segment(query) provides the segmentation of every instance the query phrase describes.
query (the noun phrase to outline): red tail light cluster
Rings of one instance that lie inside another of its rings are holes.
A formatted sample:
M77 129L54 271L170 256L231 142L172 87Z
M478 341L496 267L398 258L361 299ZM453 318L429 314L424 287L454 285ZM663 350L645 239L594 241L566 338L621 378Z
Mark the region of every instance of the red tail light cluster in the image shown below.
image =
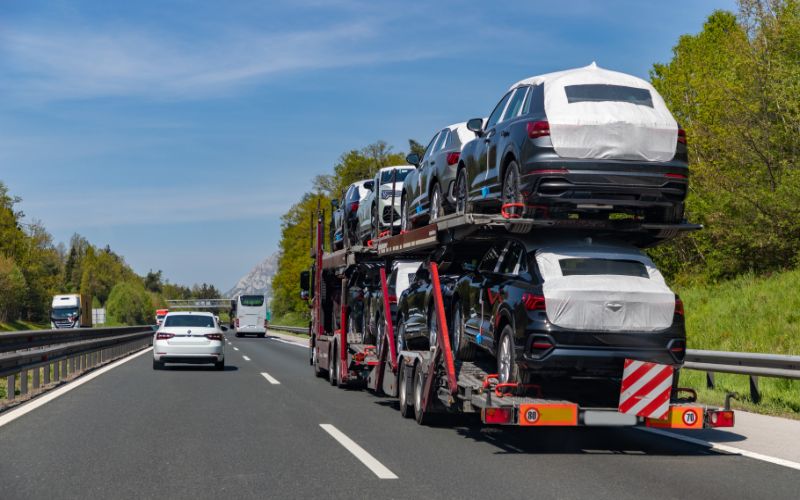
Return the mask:
M460 152L451 152L446 156L446 160L448 165L454 165L458 163L460 156Z
M687 143L687 139L685 130L681 129L678 129L677 142L686 145Z
M551 135L550 134L549 121L534 121L532 122L528 122L526 127L527 131L528 137L532 139Z
M667 178L674 179L680 179L682 180L687 178L687 176L682 174L671 173L667 173L663 175Z
M357 211L359 207L359 202L352 202L350 205L350 211L353 213L357 212Z
M491 424L506 424L513 423L514 414L513 413L514 410L510 408L486 408L482 410L482 415L484 423Z
M526 309L530 311L541 310L545 310L546 306L545 297L541 295L529 293L524 293L522 297L522 301Z
M674 314L681 315L679 316L684 316L684 306L682 300L676 296L675 301Z
M174 337L175 335L171 333L170 333L161 332L157 334L156 339L159 340L164 340L169 339Z
M223 338L222 334L217 333L213 333L211 334L207 334L204 336L210 340L215 340L219 341L223 340Z
M708 421L711 427L733 427L735 422L734 412L731 410L718 410L709 412L709 419Z

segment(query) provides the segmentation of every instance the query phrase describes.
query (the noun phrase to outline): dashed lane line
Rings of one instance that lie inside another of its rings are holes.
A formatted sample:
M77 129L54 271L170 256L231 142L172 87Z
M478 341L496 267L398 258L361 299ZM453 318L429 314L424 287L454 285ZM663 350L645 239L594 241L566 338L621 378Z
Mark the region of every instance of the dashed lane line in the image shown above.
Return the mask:
M279 385L281 383L280 382L269 374L265 372L261 372L261 375L271 384L275 385Z
M324 430L375 474L379 479L397 479L398 477L391 471L360 446L334 426L330 424L320 424L320 427Z
M250 361L250 358L247 356L244 355L242 356L245 361Z

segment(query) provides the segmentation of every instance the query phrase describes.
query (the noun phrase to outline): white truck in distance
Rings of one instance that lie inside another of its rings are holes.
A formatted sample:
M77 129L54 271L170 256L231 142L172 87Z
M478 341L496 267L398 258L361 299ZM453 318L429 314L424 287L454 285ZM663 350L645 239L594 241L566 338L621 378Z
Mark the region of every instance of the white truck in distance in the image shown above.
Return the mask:
M232 301L232 306L231 315L234 319L235 336L239 337L251 334L260 337L265 337L267 329L268 314L265 294L242 294Z
M51 320L51 328L55 329L74 328L87 328L92 327L92 318L91 301L88 296L77 294L65 294L61 295L55 295L52 300L50 316Z

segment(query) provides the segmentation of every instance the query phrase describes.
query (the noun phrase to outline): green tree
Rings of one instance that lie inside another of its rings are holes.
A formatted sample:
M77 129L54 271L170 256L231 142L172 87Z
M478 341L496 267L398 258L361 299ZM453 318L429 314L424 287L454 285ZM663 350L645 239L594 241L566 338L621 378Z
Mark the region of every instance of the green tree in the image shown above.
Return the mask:
M144 285L147 290L156 293L161 293L163 288L162 277L162 270L155 272L151 269L147 274L144 279Z
M413 139L409 139L409 152L418 154L421 159L424 155L426 149L424 145L420 143Z
M106 312L109 323L120 325L143 325L152 323L153 305L150 296L141 283L131 282L123 282L115 285L112 289L108 297L106 304Z
M12 319L16 319L23 308L26 296L26 282L23 274L12 258L0 255L0 322L4 322Z

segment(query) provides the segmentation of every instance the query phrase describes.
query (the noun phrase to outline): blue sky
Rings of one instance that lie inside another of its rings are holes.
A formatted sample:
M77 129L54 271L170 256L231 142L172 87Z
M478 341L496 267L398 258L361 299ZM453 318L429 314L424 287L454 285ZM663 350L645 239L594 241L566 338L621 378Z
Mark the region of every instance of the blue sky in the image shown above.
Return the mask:
M78 232L97 245L110 244L139 273L161 268L172 283L210 282L225 290L264 257L277 249L281 214L308 189L315 174L328 173L341 153L381 139L404 151L409 137L425 143L438 127L488 113L510 84L528 76L597 62L601 66L645 77L654 62L667 62L680 34L697 32L713 9L735 9L735 1L605 1L413 2L292 0L282 1L60 1L38 2L0 0L0 180L24 200L21 206L29 218L41 220L59 242Z

